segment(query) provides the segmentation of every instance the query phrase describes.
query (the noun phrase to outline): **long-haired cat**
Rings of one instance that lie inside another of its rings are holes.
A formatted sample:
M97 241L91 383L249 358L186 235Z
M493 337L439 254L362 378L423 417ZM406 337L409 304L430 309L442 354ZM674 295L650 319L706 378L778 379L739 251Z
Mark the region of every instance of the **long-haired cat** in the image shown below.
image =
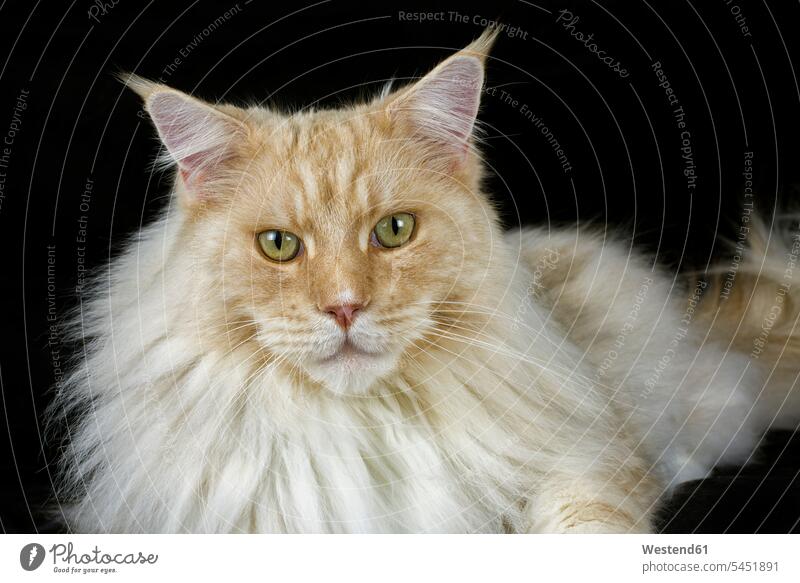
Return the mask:
M491 34L486 34L414 83L354 107L283 114L268 108L210 104L165 86L134 78L127 81L142 97L175 170L174 195L158 220L142 230L93 282L93 291L70 326L81 353L51 412L67 426L60 500L68 527L79 532L644 532L652 530L660 498L681 481L704 477L716 463L746 463L769 424L797 425L798 334L794 327L800 308L800 293L790 280L799 241L788 228L769 233L754 222L749 252L737 268L733 288L726 276L681 287L618 241L575 229L501 231L496 211L481 187L484 173L474 134Z

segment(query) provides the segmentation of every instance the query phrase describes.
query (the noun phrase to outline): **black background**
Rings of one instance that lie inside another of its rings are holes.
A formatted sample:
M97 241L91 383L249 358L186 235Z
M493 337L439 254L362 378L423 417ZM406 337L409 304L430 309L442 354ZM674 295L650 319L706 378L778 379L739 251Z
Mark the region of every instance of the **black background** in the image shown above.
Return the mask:
M359 4L335 0L315 4L235 1L100 3L83 2L2 2L0 6L0 138L13 137L6 168L1 167L0 230L2 234L2 421L0 425L0 529L6 532L54 529L41 512L51 492L53 443L43 444L41 414L68 349L49 335L50 326L74 301L80 251L89 267L99 265L163 205L169 183L148 168L158 146L137 99L113 78L116 71L132 71L209 99L268 102L284 107L331 106L375 93L387 80L416 77L481 33L481 18L499 19L521 31L514 37L500 35L488 67L488 87L481 116L486 132L485 154L494 174L489 183L507 224L594 222L629 231L638 247L675 272L700 269L727 256L720 240L736 236L743 200L745 152L752 152L756 208L769 220L776 205L799 199L798 141L800 93L793 61L798 58L799 6L793 2L612 0L575 2L375 2ZM773 433L759 463L744 470L723 468L711 479L687 485L663 512L664 531L785 532L798 527L800 449L788 433ZM685 111L697 179L695 189L688 189L680 133L651 65L659 61ZM580 16L575 30L594 34L596 43L631 73L622 79L555 22L561 8ZM565 151L572 169L565 173L544 136L524 112L541 117ZM439 21L409 22L404 13L443 12ZM86 215L87 242L79 242L79 216ZM733 11L743 15L751 36L743 35ZM14 122L21 93L27 106ZM81 198L90 179L93 185L88 202Z

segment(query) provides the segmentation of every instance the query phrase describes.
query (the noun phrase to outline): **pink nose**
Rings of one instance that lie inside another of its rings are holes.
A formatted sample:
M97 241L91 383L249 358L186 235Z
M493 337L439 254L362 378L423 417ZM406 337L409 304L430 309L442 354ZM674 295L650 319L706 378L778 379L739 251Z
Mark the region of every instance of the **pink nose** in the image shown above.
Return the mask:
M343 305L334 305L325 307L324 311L334 316L337 322L342 328L346 329L350 327L355 317L356 312L363 308L363 304L345 304Z

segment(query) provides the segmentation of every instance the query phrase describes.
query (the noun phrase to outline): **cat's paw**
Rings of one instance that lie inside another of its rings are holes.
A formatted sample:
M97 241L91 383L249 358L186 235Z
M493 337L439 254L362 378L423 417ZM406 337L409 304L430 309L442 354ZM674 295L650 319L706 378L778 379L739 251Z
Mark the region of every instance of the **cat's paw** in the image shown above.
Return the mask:
M648 525L640 523L632 524L622 524L618 522L611 522L600 520L588 520L586 521L579 521L572 524L564 525L562 532L566 534L648 534L652 532Z
M534 516L528 532L535 533L613 534L623 534L632 533L641 534L653 532L647 513L635 517L632 513L624 511L616 505L595 501L591 502L577 502L561 505L556 512L541 512Z

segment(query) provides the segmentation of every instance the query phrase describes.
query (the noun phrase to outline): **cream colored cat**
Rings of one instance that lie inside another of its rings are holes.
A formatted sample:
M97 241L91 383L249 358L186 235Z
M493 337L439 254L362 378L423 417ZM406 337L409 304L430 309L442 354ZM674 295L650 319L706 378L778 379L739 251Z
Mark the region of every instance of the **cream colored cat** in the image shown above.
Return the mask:
M798 291L793 284L779 295L797 239L787 231L772 235L771 248L757 238L730 291L723 278L701 298L617 241L572 229L501 232L496 211L482 190L483 169L473 134L491 35L487 34L415 83L356 107L284 115L268 108L207 104L173 89L138 79L128 81L142 97L176 170L174 196L158 221L143 229L95 280L95 294L81 305L72 329L82 353L53 410L68 423L61 497L68 526L79 532L640 532L651 531L660 498L681 481L703 477L718 462L745 463L776 413L780 423L796 426L799 407L781 403L788 394L796 401ZM758 354L752 350L772 307L779 300L781 307Z

